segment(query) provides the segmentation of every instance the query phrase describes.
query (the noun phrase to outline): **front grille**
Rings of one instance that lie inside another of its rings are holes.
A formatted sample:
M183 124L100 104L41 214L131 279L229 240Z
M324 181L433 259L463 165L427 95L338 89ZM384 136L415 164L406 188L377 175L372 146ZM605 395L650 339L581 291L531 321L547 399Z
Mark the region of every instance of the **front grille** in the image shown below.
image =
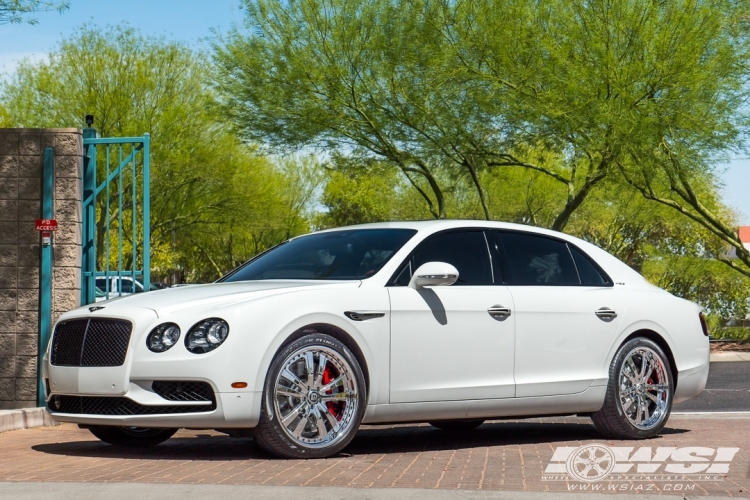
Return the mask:
M57 366L74 366L89 367L120 366L124 363L132 330L132 323L125 320L102 318L93 318L89 319L76 319L61 322L56 326L52 341L51 352L51 364Z
M88 319L82 320L74 320L61 322L56 326L53 337L51 352L51 364L61 366L80 366L81 355L86 329L88 325Z
M152 385L152 390L163 398L170 401L179 401L184 402L199 401L203 402L214 401L214 393L210 385L206 382L186 381L155 381Z
M48 407L50 412L60 413L94 415L120 416L133 415L152 415L186 413L203 413L212 411L216 409L216 405L213 400L211 405L155 406L145 406L123 397L97 397L79 396L60 395L49 398Z

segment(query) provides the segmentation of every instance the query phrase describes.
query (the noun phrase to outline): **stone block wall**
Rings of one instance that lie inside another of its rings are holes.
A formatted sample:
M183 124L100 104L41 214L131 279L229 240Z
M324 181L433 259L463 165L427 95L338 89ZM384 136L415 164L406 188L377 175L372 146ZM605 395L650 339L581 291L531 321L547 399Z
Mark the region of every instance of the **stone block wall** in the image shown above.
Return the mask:
M55 174L53 214L59 223L59 231L53 235L53 322L64 312L80 305L81 222L82 206L81 182L83 154L82 131L78 129L0 129L0 410L36 406L37 394L37 358L38 350L40 235L34 229L34 220L41 217L41 188L44 147L53 147L55 151Z

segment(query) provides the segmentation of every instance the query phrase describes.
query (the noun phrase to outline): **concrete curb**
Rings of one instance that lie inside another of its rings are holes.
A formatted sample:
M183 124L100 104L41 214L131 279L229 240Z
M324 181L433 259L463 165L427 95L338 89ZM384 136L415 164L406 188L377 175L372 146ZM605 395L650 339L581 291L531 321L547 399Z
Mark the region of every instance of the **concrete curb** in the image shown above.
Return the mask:
M130 500L134 498L158 498L162 500L204 500L209 499L240 500L254 499L259 500L277 500L281 498L304 498L308 500L420 500L424 499L437 500L576 500L582 498L589 500L622 500L633 498L632 494L569 493L563 492L451 490L394 488L388 489L365 489L334 487L326 487L239 485L172 484L108 483L57 483L0 482L0 500L22 500L48 497L84 500L97 500L104 498L111 500ZM644 500L683 500L697 498L709 500L730 497L690 495L655 495L638 493L638 498Z
M729 351L727 352L710 353L710 362L729 362L750 361L750 352L738 352Z
M714 420L718 419L739 420L750 419L750 411L713 412L703 411L705 412L698 411L692 412L688 411L684 412L678 411L670 413L670 420L674 418L680 419L699 420Z
M45 408L39 407L34 408L30 408L14 410L0 410L0 432L37 427L59 425L59 423L55 422Z

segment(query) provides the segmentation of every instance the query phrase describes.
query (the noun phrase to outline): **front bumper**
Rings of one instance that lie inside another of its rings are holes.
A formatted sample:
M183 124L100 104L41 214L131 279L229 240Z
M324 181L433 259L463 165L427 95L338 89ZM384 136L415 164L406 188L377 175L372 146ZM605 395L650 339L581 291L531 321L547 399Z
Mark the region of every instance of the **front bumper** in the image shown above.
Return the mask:
M108 319L127 319L133 326L124 362L119 366L91 366L51 365L49 352L45 355L43 365L47 407L55 421L90 425L132 426L145 427L242 428L254 427L259 420L260 395L249 390L236 390L231 387L232 381L247 381L246 372L237 372L244 366L234 360L236 353L226 345L210 353L198 356L178 347L159 355L146 349L145 334L164 320L148 309L120 307L109 312L106 318L97 314L67 314L64 320L93 318ZM194 399L181 400L162 395L155 387L154 382L195 383L209 384L210 401ZM180 325L184 332L193 324L192 317ZM201 405L212 406L205 411ZM185 412L180 412L181 406L185 406Z
M48 401L48 408L54 420L61 422L67 422L88 425L128 426L160 428L250 428L257 426L258 418L249 409L255 407L260 397L259 393L249 392L215 393L215 410L194 412L195 403L184 403L184 407L192 409L190 413L176 413L176 402L166 400L143 387L150 386L149 382L140 381L136 383L131 382L131 389L122 397L148 408L151 414L143 415L112 415L65 413L53 410L55 404ZM164 408L165 413L159 413L159 407ZM76 394L66 396L81 396Z

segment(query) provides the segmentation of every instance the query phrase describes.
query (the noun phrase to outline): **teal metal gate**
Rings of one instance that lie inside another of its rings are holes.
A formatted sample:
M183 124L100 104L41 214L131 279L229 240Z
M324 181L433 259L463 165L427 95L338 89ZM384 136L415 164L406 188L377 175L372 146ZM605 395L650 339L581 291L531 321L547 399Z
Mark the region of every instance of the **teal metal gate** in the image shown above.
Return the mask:
M84 157L83 174L82 274L81 305L93 303L98 299L109 298L139 291L148 291L150 286L150 136L146 133L142 137L100 138L94 128L85 128L83 132Z

